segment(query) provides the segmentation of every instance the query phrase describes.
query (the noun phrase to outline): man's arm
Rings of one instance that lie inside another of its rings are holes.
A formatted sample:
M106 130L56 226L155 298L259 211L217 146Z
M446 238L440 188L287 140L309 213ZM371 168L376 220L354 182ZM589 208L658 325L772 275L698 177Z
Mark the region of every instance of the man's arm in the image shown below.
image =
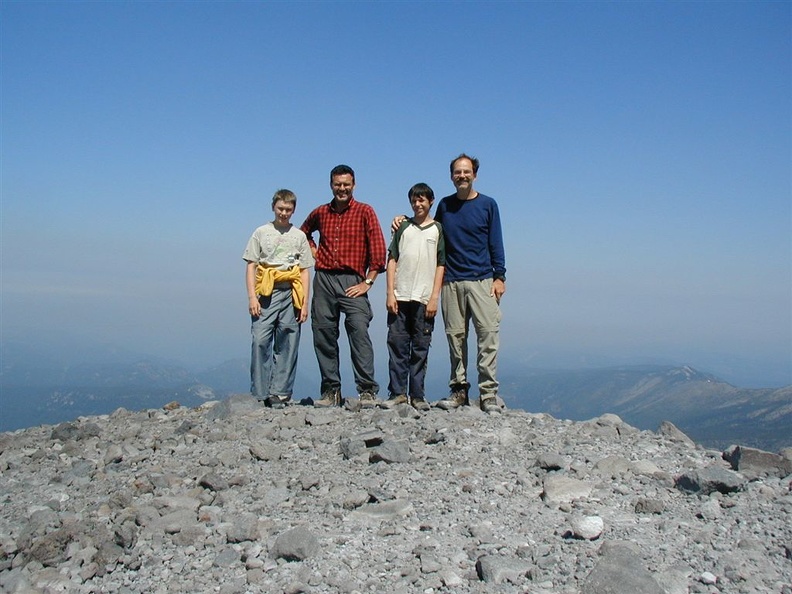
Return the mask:
M506 269L505 262L505 252L503 242L501 222L497 204L493 199L492 204L492 213L489 231L488 243L493 270L493 279L491 295L495 297L497 302L500 303L501 298L506 291L505 280Z
M345 294L349 297L355 297L366 294L373 285L379 273L384 272L386 265L386 250L384 238L380 225L373 208L367 206L364 216L364 231L366 235L363 239L366 245L368 262L367 269L367 273L363 281L346 289Z
M306 235L313 257L316 258L317 249L317 245L313 238L313 234L318 228L318 209L314 209L308 216L300 227L300 230Z

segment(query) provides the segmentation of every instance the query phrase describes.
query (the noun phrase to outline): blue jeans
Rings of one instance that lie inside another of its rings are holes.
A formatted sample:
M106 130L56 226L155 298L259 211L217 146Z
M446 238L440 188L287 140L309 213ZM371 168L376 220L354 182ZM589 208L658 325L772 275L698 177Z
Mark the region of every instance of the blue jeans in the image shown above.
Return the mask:
M252 348L251 361L251 394L259 400L263 400L272 396L291 397L295 379L301 326L296 316L290 287L283 289L274 289L270 297L260 297L261 315L251 319Z
M341 384L338 341L340 333L339 327L341 315L345 317L344 324L348 338L356 387L359 393L365 391L378 392L379 387L374 378L374 352L368 329L373 316L369 300L367 295L352 298L345 295L346 288L362 281L361 277L353 273L330 272L317 270L314 275L313 284L313 297L311 305L311 316L314 347L321 376L321 394L331 389L341 389Z
M425 399L424 384L429 351L434 324L434 318L426 318L426 305L417 301L398 301L398 314L389 313L387 343L389 355L389 392L391 396L408 394L415 399Z

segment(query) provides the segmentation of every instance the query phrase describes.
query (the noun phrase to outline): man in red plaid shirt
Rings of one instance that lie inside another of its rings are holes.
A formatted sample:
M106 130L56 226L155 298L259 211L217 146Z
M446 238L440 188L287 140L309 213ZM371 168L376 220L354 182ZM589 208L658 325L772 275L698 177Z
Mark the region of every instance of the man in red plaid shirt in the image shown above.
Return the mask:
M355 181L354 171L348 165L338 165L330 172L330 185L334 200L313 210L300 228L307 236L315 258L315 268L311 314L314 347L321 374L321 397L314 405L318 407L340 406L342 402L338 339L341 313L346 317L344 323L349 341L355 381L362 407L368 408L376 406L379 387L374 378L374 353L368 330L373 314L367 294L379 273L384 271L386 247L382 231L377 216L370 205L356 201L353 196ZM313 235L317 230L320 236L318 248Z

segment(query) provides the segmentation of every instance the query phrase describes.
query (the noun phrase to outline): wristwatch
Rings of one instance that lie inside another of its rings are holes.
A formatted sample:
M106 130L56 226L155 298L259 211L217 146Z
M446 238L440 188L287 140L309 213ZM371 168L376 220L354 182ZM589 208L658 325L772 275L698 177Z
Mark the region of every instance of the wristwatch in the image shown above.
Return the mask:
M374 282L372 279L366 278L365 278L363 282L367 285L369 286L373 286Z

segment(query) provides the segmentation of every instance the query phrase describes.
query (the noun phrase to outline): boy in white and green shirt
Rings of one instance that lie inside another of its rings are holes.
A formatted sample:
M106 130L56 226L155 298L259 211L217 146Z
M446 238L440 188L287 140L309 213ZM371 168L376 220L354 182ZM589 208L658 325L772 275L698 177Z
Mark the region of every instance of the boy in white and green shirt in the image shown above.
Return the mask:
M442 226L431 218L430 212L434 199L434 193L428 185L420 183L413 186L407 194L415 216L404 220L394 234L389 249L387 268L386 306L388 311L389 399L380 405L385 408L409 402L418 410L429 410L425 396L424 384L428 355L443 279L445 264L445 248Z

